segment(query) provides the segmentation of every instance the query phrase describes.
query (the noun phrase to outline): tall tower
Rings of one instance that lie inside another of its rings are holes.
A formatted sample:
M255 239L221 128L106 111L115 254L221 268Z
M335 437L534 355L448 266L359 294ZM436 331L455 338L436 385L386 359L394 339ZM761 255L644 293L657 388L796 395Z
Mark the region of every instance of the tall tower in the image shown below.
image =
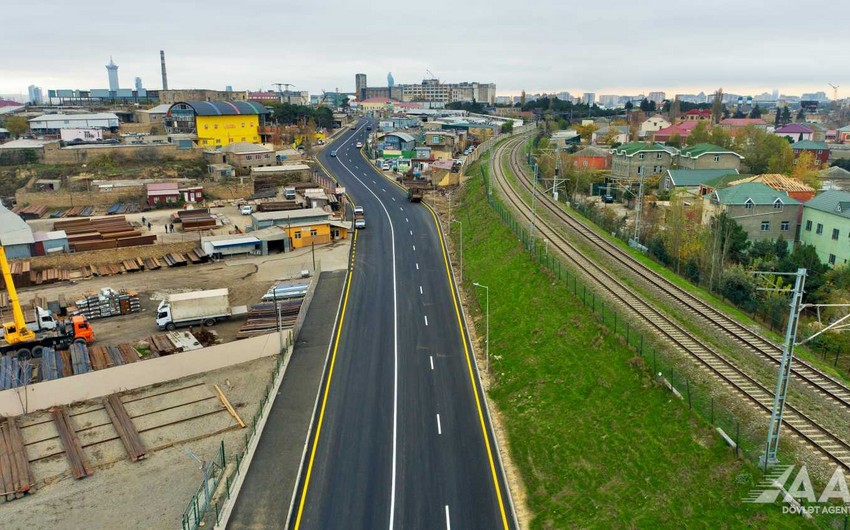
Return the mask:
M388 97L392 99L395 96L393 95L394 89L394 79L391 72L388 72L387 79L388 93Z
M367 86L367 78L366 74L362 73L355 74L355 94L358 99L362 99L364 96L364 90Z
M160 50L161 65L162 85L162 90L168 90L166 67L164 50Z
M118 65L114 64L112 57L110 57L110 63L106 67L108 72L109 90L115 92L119 89L118 70Z
M140 77L136 77L135 80L135 89L138 93L139 92L143 89L142 80Z

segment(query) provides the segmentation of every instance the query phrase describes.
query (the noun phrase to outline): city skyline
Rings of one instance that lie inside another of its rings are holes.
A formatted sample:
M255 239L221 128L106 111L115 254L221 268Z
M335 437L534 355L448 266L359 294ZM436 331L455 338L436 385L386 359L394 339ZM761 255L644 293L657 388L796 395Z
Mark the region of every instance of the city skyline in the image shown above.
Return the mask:
M819 57L850 44L841 23L850 6L816 1L807 5L807 11L830 16L779 17L767 24L764 9L756 2L721 1L708 10L671 10L668 4L652 0L638 10L622 0L613 0L601 10L581 10L549 0L517 13L508 5L440 3L405 10L408 15L382 25L370 4L354 10L341 0L320 0L298 14L298 24L293 24L289 13L267 13L262 22L267 27L286 27L286 36L272 53L258 53L268 45L268 36L249 19L227 19L227 35L241 35L234 40L208 29L222 24L221 13L231 5L215 0L191 15L191 23L164 14L180 11L171 3L153 0L142 14L117 5L107 13L62 8L43 20L38 45L29 45L29 30L21 24L7 28L4 63L0 68L0 94L26 94L29 84L48 90L106 88L108 84L103 66L111 55L128 81L141 76L152 90L160 88L159 50L166 50L170 88L271 89L276 82L292 83L295 90L352 92L355 72L365 72L377 87L391 70L398 83L415 83L428 76L428 69L445 82L479 81L496 83L498 95L568 91L572 93L627 94L662 90L670 94L712 92L721 86L727 92L753 95L778 88L787 95L823 91L832 96L828 83L840 85L839 96L850 94L850 74ZM800 4L779 0L770 5L773 13L793 12ZM703 28L715 28L717 38L695 37L694 20ZM13 0L10 9L24 10L28 7L19 0ZM530 38L525 27L552 38ZM241 7L260 9L264 4L250 0ZM78 39L79 28L86 27L87 39ZM386 46L387 42L408 42L409 46ZM318 39L315 28L323 28Z

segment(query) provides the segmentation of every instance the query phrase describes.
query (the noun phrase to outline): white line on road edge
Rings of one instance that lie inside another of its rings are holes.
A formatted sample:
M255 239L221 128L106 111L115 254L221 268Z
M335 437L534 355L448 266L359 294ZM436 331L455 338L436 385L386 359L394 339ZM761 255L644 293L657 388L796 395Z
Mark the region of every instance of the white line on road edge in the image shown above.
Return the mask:
M431 370L434 370L434 365L433 356L429 356L430 358L430 362Z
M379 196L348 168L342 161L340 165L355 179L363 185L369 193L373 195L379 202L388 220L391 233L393 295L393 322L394 336L393 340L394 354L393 379L393 423L391 491L389 521L389 530L394 530L394 517L396 490L398 411L398 312L397 289L396 259L394 226L388 210ZM387 192L383 187L382 191Z
M419 270L419 265L420 264L416 263L416 270Z
M445 505L446 522L446 526L447 530L451 530L450 516L449 511L449 506Z
M438 413L436 416L437 420L438 434L440 435L442 434L441 427L440 415Z
M424 316L425 325L428 326L428 322L427 315Z
M415 245L412 245L413 250L415 253L416 249Z
M410 230L410 234L412 237L413 233L412 230Z
M393 196L392 199L395 203L396 199L395 196L394 198Z
M423 289L421 285L419 286L420 294L421 296L423 293Z
M404 221L409 222L409 219L407 218L404 219L406 220Z

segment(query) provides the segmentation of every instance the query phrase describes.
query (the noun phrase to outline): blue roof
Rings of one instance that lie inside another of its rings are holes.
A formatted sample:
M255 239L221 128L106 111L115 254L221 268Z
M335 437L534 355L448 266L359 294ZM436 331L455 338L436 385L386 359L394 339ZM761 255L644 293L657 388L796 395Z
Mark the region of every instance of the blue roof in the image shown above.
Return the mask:
M203 116L249 115L260 115L269 114L268 109L260 103L241 101L188 101L184 102L179 102L174 104L185 104L191 106L196 115Z

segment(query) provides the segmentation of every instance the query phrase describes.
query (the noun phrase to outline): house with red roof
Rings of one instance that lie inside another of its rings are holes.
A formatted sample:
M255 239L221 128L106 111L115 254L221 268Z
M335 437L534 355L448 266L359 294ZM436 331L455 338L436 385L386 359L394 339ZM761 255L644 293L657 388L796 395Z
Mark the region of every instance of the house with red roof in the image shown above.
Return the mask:
M686 139L700 122L699 120L689 120L666 127L657 131L653 134L653 142L668 143L673 136L678 135L682 140Z
M787 138L794 142L801 141L811 141L813 136L814 131L806 125L797 123L791 123L777 129L773 134Z
M685 112L682 117L684 121L695 121L710 120L712 117L712 111L709 109L692 109Z
M766 130L768 125L766 121L760 118L728 118L720 121L720 126L726 129L733 130L738 129L752 125Z

